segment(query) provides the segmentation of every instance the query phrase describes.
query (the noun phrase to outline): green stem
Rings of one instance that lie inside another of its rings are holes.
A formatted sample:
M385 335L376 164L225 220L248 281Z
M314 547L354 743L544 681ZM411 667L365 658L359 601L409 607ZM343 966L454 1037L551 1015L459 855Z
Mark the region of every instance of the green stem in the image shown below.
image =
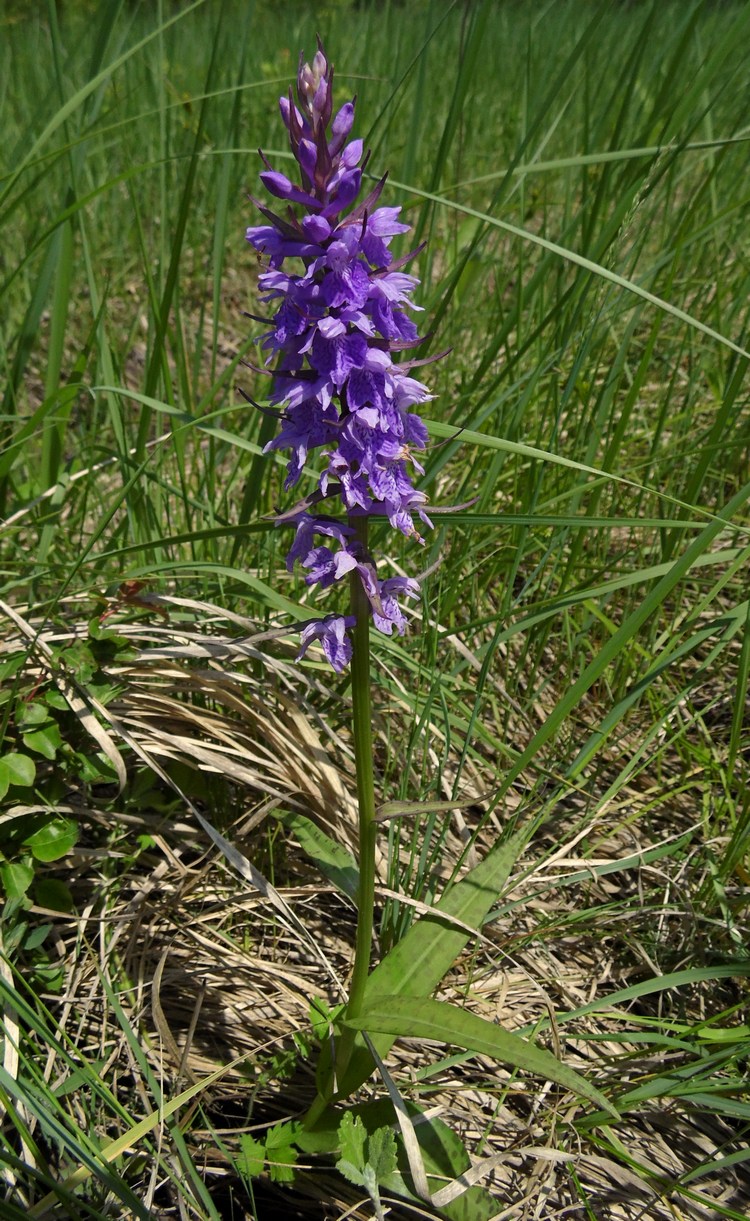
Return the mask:
M376 835L370 679L370 658L369 641L370 605L356 569L351 576L351 611L357 622L351 631L353 649L351 665L353 724L358 804L359 840L359 883L357 900L358 914L354 963L346 1012L348 1017L358 1016L362 1010L369 971L373 935ZM340 1081L353 1052L356 1033L346 1026L338 1042L336 1057L336 1077ZM305 1120L305 1127L313 1127L333 1096L333 1082L329 1081L322 1087ZM368 548L368 517L351 515L348 522L366 556Z
M372 941L374 908L376 835L371 705L370 690L370 654L369 643L370 605L356 569L351 578L352 613L356 618L356 624L352 630L353 653L351 662L354 742L356 769L359 823L359 866L358 917L354 964L347 1008L348 1017L358 1016L362 1009L366 984L369 972ZM368 543L368 518L352 516L348 519L366 556Z
M353 649L351 662L353 731L357 786L359 837L359 883L357 901L358 912L354 963L346 1012L349 1018L361 1014L370 966L373 933L376 835L370 683L370 650L369 646L370 606L357 570L351 576L351 609L356 621L351 633ZM346 1027L340 1038L336 1060L337 1077L341 1079L353 1051L355 1032ZM351 515L348 521L364 554L368 551L368 517Z

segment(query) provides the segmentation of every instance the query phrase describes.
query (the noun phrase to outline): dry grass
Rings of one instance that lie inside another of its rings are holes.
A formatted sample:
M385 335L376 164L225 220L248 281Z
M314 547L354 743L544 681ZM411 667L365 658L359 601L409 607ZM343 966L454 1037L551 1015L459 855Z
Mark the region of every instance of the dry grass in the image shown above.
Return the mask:
M253 676L268 634L218 608L179 599L159 599L159 606L181 621L121 623L117 628L137 651L118 670L123 693L106 711L106 732L112 745L127 745L174 787L186 767L218 780L224 799L216 808L187 798L162 815L133 808L106 813L96 795L70 795L87 834L66 866L80 904L77 918L54 917L55 945L65 970L65 987L54 1003L58 1024L82 1053L103 1063L102 1074L137 1119L153 1106L125 1029L139 1030L144 1054L166 1099L219 1067L234 1064L200 1096L200 1111L183 1117L191 1148L208 1181L236 1191L232 1160L240 1134L301 1113L315 1095L311 1070L296 1050L295 1036L308 1034L311 998L342 999L353 950L353 904L320 879L292 839L282 843L274 813L291 807L312 817L338 841L354 846L356 822L349 742L333 727L331 713L345 721L309 675L284 661L285 643L263 658L274 680ZM637 785L585 833L589 849L582 853L576 803L560 810L533 843L496 916L444 983L440 994L512 1029L546 1027L541 1039L592 1080L622 1089L666 1070L670 1057L628 1038L627 1014L604 1007L558 1029L554 1014L594 1002L639 979L672 969L695 936L679 890L684 858L648 863L634 811L653 797ZM671 1186L700 1164L731 1150L736 1136L727 1122L660 1099L643 1103L616 1132L625 1153L616 1161L598 1133L575 1128L581 1107L572 1097L476 1057L428 1072L424 1045L405 1040L394 1051L389 1067L406 1096L412 1093L460 1134L473 1156L469 1180L491 1186L501 1217L711 1218L717 1204L750 1210L750 1182L742 1167L700 1178L689 1199L671 1196ZM305 1215L368 1217L370 1205L356 1207L356 1193L319 1165L299 1177ZM142 833L151 845L126 869L102 857L101 839L117 824L119 854ZM689 791L682 785L669 810L670 834L689 829L693 813ZM719 1000L696 988L683 1017L704 1018ZM196 815L230 843L228 860L208 849ZM447 875L462 850L465 824L448 839L443 867ZM52 633L35 638L40 677ZM49 1052L46 1079L60 1082L53 1052ZM393 1218L419 1215L413 1208L394 1204ZM657 1012L648 997L636 1007L639 1015ZM389 894L381 855L379 897ZM477 847L481 853L493 831L489 823ZM273 884L258 871L274 864Z

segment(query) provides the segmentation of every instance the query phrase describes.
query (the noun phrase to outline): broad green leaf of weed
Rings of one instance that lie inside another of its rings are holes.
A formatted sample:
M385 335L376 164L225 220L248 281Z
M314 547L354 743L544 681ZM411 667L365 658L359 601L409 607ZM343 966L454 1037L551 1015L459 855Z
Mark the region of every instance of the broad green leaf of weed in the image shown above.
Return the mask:
M240 1152L236 1162L239 1173L244 1177L251 1178L259 1177L263 1171L265 1160L265 1147L263 1143L257 1140L248 1133L242 1133L239 1138Z
M381 1127L374 1130L369 1137L360 1117L353 1117L351 1112L346 1112L339 1128L341 1155L336 1164L337 1169L351 1183L365 1188L373 1204L378 1221L383 1221L384 1215L380 1194L380 1185L397 1171L397 1151L395 1134L390 1126Z
M351 1182L359 1186L364 1186L364 1170L367 1162L366 1149L368 1137L367 1130L359 1116L354 1116L351 1111L347 1111L344 1115L338 1130L340 1156L336 1164L340 1172Z
M14 751L10 751L0 761L0 798L4 797L11 784L24 787L29 787L33 785L36 773L36 767L34 762L30 757Z
M21 898L26 894L34 878L34 868L28 859L14 861L0 861L0 884L7 899Z
M49 715L46 705L38 701L26 704L20 705L17 717L19 725L24 728L34 725L39 725L45 722Z
M51 925L45 924L31 929L31 930L26 936L23 941L23 950L28 953L38 949L45 941L51 929Z
M470 1168L470 1160L463 1143L457 1134L439 1118L432 1116L428 1119L417 1104L406 1100L405 1105L414 1126L431 1192L436 1192L444 1188L446 1183L458 1178ZM464 1191L448 1203L441 1206L440 1213L451 1221L490 1221L497 1213L497 1200L481 1187L473 1186ZM331 1107L321 1118L317 1128L300 1132L296 1143L304 1154L332 1154L340 1151L340 1132L343 1121L341 1111ZM376 1132L395 1128L396 1118L390 1099L382 1099L352 1107L348 1113L361 1122L371 1139ZM393 1171L386 1173L381 1162L380 1188L423 1204L414 1192L407 1155L400 1141L396 1138L397 1164Z
M272 1180L279 1183L292 1182L295 1176L294 1166L297 1160L297 1150L294 1143L296 1132L295 1127L289 1124L278 1124L269 1130L266 1137L265 1152L270 1175Z
M52 819L36 831L25 840L25 845L32 853L35 859L41 862L50 862L60 859L69 853L76 843L78 836L78 827L73 820L58 817Z
M396 1144L394 1133L390 1127L382 1127L375 1130L370 1136L368 1146L368 1160L377 1177L377 1181L381 1182L396 1170L397 1165Z
M22 734L22 740L27 749L32 750L50 760L54 760L58 750L62 745L62 737L58 726L51 722L42 728L28 732Z
M72 893L68 885L60 879L52 878L41 878L36 881L34 888L34 897L36 904L51 911L63 913L71 913L75 907Z

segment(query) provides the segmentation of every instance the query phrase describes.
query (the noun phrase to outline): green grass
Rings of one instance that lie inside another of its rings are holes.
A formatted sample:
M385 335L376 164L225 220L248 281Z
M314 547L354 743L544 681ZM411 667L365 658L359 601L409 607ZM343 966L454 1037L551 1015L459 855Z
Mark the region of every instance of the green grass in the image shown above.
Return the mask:
M409 572L434 567L411 636L377 646L381 799L459 802L480 854L499 831L536 819L528 866L488 918L496 956L466 968L466 996L513 953L608 962L612 980L595 992L614 1024L575 1028L583 1064L597 1064L599 1084L631 1112L620 1131L583 1122L585 1140L663 1195L721 1181L711 1156L660 1179L630 1140L638 1116L654 1106L717 1123L716 1147L740 1166L749 1117L739 1066L749 1050L745 1019L750 820L745 696L750 672L748 318L750 278L747 84L750 8L739 3L447 3L121 3L24 6L0 3L0 286L0 513L0 598L31 626L19 643L7 619L2 723L6 751L24 749L22 713L40 665L87 701L105 688L101 672L60 649L45 661L38 634L83 625L103 612L103 595L128 580L147 580L147 592L213 604L270 630L311 614L304 585L283 568L283 539L267 519L282 498L282 464L261 454L273 423L244 404L236 387L263 398L255 325L242 316L256 304L257 263L243 230L258 219L245 192L259 193L257 146L283 163L277 102L319 29L335 64L340 98L355 92L374 179L389 169L385 203L400 203L426 249L418 261L427 352L452 350L424 373L435 393L425 487L435 505L471 507L438 517L424 549L391 556ZM138 1034L142 1008L123 1008L114 989L130 987L127 955L102 965L104 1004L130 1053L130 1079L116 1090L82 1036L57 1048L59 1072L78 1083L58 1095L43 1069L58 1010L30 931L47 905L33 888L6 912L3 940L14 971L34 970L31 992L9 973L3 993L21 1026L20 1071L2 1078L7 1203L19 1216L78 1167L90 1167L97 1188L59 1197L67 1216L104 1216L110 1199L139 1216L150 1175L169 1181L191 1216L219 1216L202 1156L223 1139L220 1120L197 1111L163 1129L168 1151L147 1131L133 1156L109 1166L100 1151L167 1097ZM111 774L85 775L87 728L51 704L64 740L37 759L36 805L81 807L81 846L122 849L122 864L75 866L71 899L112 915L142 868L126 817L185 817L110 725L106 731L128 765L129 787L119 800ZM429 902L457 860L454 822L435 809L384 830L391 891ZM346 687L314 662L299 679L336 752L347 735ZM229 839L243 804L236 790L187 771L178 775L188 798L213 814ZM277 831L253 841L268 876L295 880ZM380 915L383 946L403 934L415 909L389 896ZM69 987L87 947L68 930L59 986ZM259 654L248 665L261 689L295 691ZM563 992L553 997L563 1029L587 1007ZM661 1004L645 1008L634 989L661 977ZM581 1202L593 1189L572 1172L568 1190ZM36 878L61 877L60 866L36 862ZM715 1205L715 1216L745 1216L732 1202ZM290 656L284 641L263 644L269 656ZM469 1083L498 1091L476 1066ZM195 690L184 700L207 709L211 698ZM28 798L11 787L4 812ZM658 1067L665 1038L674 1072ZM241 946L241 920L224 931Z

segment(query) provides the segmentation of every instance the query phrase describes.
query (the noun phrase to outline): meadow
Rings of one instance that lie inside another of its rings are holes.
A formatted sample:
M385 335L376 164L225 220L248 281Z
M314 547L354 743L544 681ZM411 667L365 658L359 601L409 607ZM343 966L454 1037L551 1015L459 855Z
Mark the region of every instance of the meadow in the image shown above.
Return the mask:
M745 1219L750 1213L749 946L750 402L748 395L750 256L750 6L730 1L521 0L88 2L0 3L0 394L0 891L0 1214L5 1218L488 1218ZM257 280L265 265L244 237L259 220L259 148L291 177L294 168L277 104L323 35L340 103L356 94L356 131L371 151L366 178L414 229L393 242L397 255L425 243L415 262L422 358L447 353L419 371L436 397L421 407L431 436L419 485L436 509L422 549L373 529L383 575L422 575L407 634L374 640L371 663L377 824L374 963L421 929L453 965L425 991L453 1004L457 1036L413 1023L353 1096L365 1127L354 1170L343 1155L341 1118L302 1130L353 963L359 874L351 676L332 672L316 645L299 662L297 626L327 606L284 561L284 455L264 452L278 421L246 400L266 401ZM565 1066L554 1079L473 1039L474 1018L530 1040ZM480 901L459 906L460 883L491 858L502 861ZM385 1154L396 1114L398 1164Z

